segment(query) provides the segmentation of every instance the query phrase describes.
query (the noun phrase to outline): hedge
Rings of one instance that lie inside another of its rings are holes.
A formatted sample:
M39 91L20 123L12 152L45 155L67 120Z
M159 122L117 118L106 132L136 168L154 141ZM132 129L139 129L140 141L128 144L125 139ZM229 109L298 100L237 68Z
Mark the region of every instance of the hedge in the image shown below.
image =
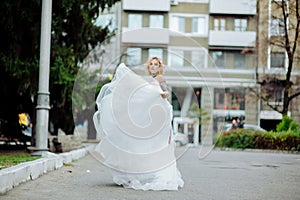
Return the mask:
M252 149L266 149L281 150L296 151L300 151L300 129L292 131L291 130L283 132L272 132L274 131L267 132L263 132L241 129L238 129L219 133L216 137L216 147L223 147L236 148L247 149L245 148Z

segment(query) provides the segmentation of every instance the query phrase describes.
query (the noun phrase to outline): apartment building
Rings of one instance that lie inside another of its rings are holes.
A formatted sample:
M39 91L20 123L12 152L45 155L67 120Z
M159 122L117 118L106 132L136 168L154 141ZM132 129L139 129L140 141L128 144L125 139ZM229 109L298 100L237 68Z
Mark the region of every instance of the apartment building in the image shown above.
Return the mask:
M289 63L288 62L288 56L284 48L285 44L285 30L284 19L282 9L282 2L274 0L263 1L259 1L258 8L259 8L258 15L259 16L258 23L258 41L257 45L258 59L258 81L262 82L266 79L266 75L270 78L275 78L282 81L285 80ZM261 102L260 107L259 117L261 125L267 129L272 129L276 128L276 124L281 121L283 115L271 109L265 102ZM287 29L289 34L290 45L292 46L294 42L293 37L294 37L297 19L296 20L295 15L296 1L286 1L287 9L285 12L289 14L287 20ZM293 70L291 74L292 88L292 92L296 91L299 87L300 83L300 66L299 57L300 53L299 42L298 38L298 46L296 50L293 66ZM283 89L280 85L277 85L273 95L269 95L270 103L274 107L278 106L280 110L283 103ZM293 117L294 121L300 122L300 98L298 97L291 100L288 115Z
M257 10L257 0L251 0L244 1L238 0L211 0L124 0L115 7L114 22L119 33L115 41L118 58L128 66L140 74L145 74L144 64L149 57L156 56L163 60L165 67L165 77L172 93L169 98L173 106L174 117L188 117L190 108L195 104L208 114L203 117L198 128L199 132L196 138L194 134L194 143L212 144L215 134L225 123L230 123L233 118L240 117L248 124L261 124L267 127L281 119L281 115L272 111L258 99L253 91L259 91L260 87L256 80L262 79L265 73L273 73L273 68L269 63L279 63L272 61L270 48L265 48L266 44L257 44L264 40L262 31L271 30L271 24L263 20L258 20L257 16L270 17L264 9ZM193 123L184 129L190 133L196 129ZM276 53L276 58L282 58L282 54Z

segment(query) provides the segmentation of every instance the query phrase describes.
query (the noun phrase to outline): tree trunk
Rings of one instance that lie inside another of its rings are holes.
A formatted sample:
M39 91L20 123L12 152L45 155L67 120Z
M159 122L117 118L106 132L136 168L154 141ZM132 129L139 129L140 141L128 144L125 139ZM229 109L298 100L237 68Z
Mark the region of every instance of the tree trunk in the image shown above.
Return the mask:
M289 93L289 86L286 86L284 89L284 94L283 105L282 114L283 116L287 116L289 104L289 95L288 97Z

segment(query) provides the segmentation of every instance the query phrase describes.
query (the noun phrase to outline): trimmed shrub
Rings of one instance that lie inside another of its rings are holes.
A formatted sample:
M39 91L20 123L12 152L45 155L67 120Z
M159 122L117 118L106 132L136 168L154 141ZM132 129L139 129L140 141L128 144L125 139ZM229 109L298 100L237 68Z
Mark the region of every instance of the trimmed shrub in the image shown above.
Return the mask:
M276 131L278 132L287 131L291 130L289 131L297 131L298 129L298 124L295 122L294 122L292 118L287 116L283 116L283 118L281 122L276 126Z
M256 131L247 130L243 129L235 129L237 130L232 130L224 132L218 136L216 144L216 146L224 147L239 148L245 149L246 148L255 148L255 143L254 143L256 135Z
M263 133L263 132L249 130L241 129L238 129L220 133L216 141L216 147L220 147L239 148L244 149L248 148L253 149L268 149L281 150L296 151L300 151L300 130L293 131L289 130L285 132L267 132Z

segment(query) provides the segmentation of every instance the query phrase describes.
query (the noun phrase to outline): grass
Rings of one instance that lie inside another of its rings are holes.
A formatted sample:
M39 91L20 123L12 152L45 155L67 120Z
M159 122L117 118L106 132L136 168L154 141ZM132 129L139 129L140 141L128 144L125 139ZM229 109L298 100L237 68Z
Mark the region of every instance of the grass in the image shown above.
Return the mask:
M21 163L35 160L39 158L40 157L31 157L31 155L27 153L17 152L19 153L10 153L0 154L0 170L6 168L16 165Z

